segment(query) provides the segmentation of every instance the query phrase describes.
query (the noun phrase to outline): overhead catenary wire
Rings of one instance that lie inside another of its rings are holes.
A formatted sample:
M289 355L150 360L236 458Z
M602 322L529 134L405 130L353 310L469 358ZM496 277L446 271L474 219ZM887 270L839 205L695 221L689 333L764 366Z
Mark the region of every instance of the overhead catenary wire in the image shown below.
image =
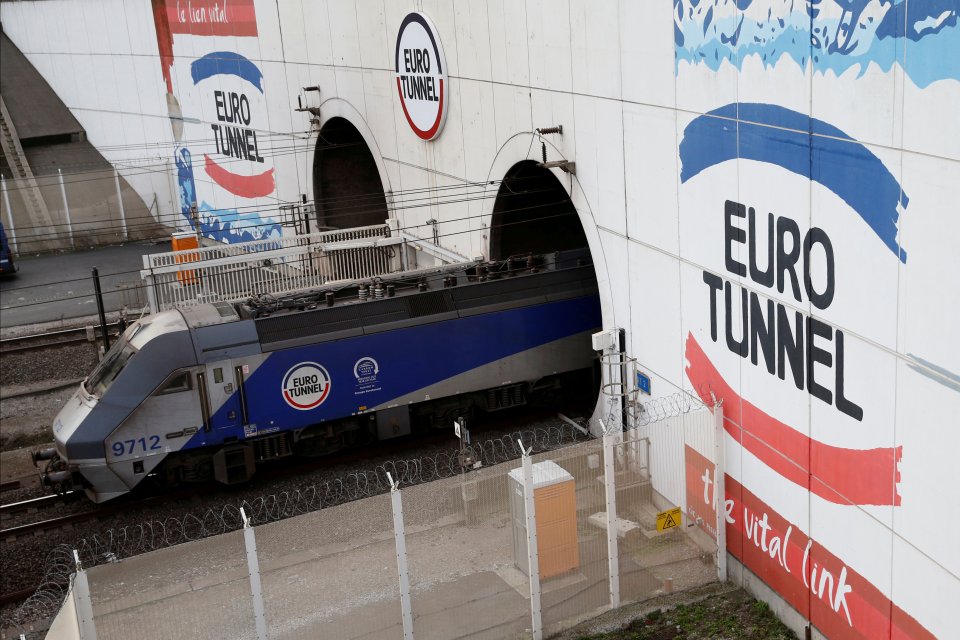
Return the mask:
M172 165L176 165L175 158L164 158L158 156L142 159L148 161L152 164L132 164L135 168L121 171L123 164L131 161L120 160L87 170L68 173L67 176L96 174L107 172L111 173L115 167L125 179L152 174L166 173ZM304 153L304 147L290 146L260 157L271 160L300 154ZM68 186L108 179L105 176L74 179L64 179L64 184ZM223 156L218 161L219 165L229 165L241 162L250 163L249 159ZM36 179L42 182L46 180L59 180L54 174L42 174L34 175ZM364 143L347 143L321 148L321 150L357 146ZM7 190L13 192L26 190L33 187L27 186L8 185ZM50 165L38 165L35 169L35 174L38 170ZM93 166L94 162L88 163L78 163L78 165ZM65 165L59 165L55 166L62 169Z
M359 201L382 200L388 197L396 201L408 202L407 198L412 195L417 195L439 191L448 191L482 186L487 187L499 185L501 181L482 181L432 187L421 187L404 190L393 191L388 193L381 190L366 193L309 200L306 204L314 204L341 203ZM265 208L263 204L254 204L230 207L210 208L210 213L233 211L241 212L246 210L260 212L279 211L281 207L289 205L300 205L304 204L301 199L278 201L277 205L272 205ZM22 229L47 229L51 227L66 226L66 222L41 225L19 226L18 231ZM156 221L156 217L152 215L128 216L126 220L145 219ZM181 210L161 213L160 216L178 216L183 214ZM103 222L112 222L112 220L92 220L73 224L93 224Z
M86 171L67 172L68 176L96 174L130 165L133 169L122 171L124 178L147 174L165 172L176 160L175 156L150 155L150 156L117 159L111 162L104 159L104 163L93 161L68 164L55 164L60 169L72 166L89 166L94 167ZM341 143L319 142L311 142L309 135L301 136L300 132L288 133L276 133L264 132L268 143L260 156L264 159L280 158L303 153L308 148L318 151L365 146L363 141ZM202 152L217 153L217 144L208 139L201 139L192 141L177 141L168 145L174 149L185 148L190 145L191 156ZM124 149L149 149L161 150L164 143L148 143L148 146L140 145L97 146L98 151L118 151ZM244 157L237 157L220 153L218 157L218 164L249 163L251 159ZM67 185L99 180L103 178L95 177L70 180L64 180ZM273 138L292 143L287 145L279 145L268 141ZM53 176L40 174L35 176L41 180ZM7 190L23 190L31 187L11 187ZM53 165L40 165L41 168Z
M411 198L402 194L391 199L398 200L400 204L386 205L386 214L427 207L440 206L547 192L553 189L537 189L520 192L489 193L488 190L495 182L486 183L474 183L470 186L484 186L482 190L474 193L451 197L445 200L437 200L435 196L425 194L423 197ZM64 225L38 225L18 229L18 244L43 243L61 238L59 234L49 232L50 227ZM368 211L369 207L359 204L355 204L339 207L325 208L324 222L352 216L358 210ZM246 221L231 225L231 229L236 231L276 226L283 221L264 222L256 223ZM131 223L128 217L127 229L135 231L145 228L155 228L160 222L152 216L133 217L133 220L147 218L149 223ZM265 208L251 205L250 209L257 213L281 213L283 205L301 205L301 201L288 201L281 205ZM112 228L101 231L87 230L85 236L116 235L118 230ZM231 212L242 213L236 209L211 209L202 213L208 217ZM44 229L44 233L22 233L20 229ZM182 212L166 214L179 220ZM462 185L454 185L449 188L466 188ZM416 195L428 193L426 189ZM440 187L429 191L444 189ZM420 224L414 227L424 226Z

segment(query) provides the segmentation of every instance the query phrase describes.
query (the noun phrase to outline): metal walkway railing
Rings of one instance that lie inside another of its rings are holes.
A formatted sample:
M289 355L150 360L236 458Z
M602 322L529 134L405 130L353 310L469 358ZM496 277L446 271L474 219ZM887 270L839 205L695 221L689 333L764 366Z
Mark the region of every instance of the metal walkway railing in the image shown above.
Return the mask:
M235 302L260 294L280 294L317 287L335 281L357 280L427 266L466 262L468 258L444 249L404 231L398 231L395 223L215 246L145 255L141 272L151 312L218 301Z

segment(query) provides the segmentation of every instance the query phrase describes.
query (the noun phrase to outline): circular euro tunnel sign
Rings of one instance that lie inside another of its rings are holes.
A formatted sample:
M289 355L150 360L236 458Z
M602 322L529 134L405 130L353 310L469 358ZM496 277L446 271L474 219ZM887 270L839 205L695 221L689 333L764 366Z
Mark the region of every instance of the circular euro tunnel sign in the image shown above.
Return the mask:
M443 126L448 108L446 64L438 33L430 19L424 13L412 12L404 18L398 31L395 61L396 82L401 104L406 120L416 135L423 140L432 140L438 137Z
M313 409L319 406L327 399L331 386L331 380L328 372L324 367L314 362L302 362L291 367L284 376L281 387L281 392L286 403L292 408L303 411Z

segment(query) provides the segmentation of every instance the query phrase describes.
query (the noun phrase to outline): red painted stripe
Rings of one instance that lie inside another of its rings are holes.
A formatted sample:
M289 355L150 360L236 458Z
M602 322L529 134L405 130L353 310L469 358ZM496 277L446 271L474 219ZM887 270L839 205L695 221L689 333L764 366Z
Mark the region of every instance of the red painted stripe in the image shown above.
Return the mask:
M162 73L168 94L173 94L171 68L174 60L173 49L173 35L170 28L169 19L169 9L163 5L163 0L152 0L152 7Z
M292 397L287 390L283 391L284 396L289 403L301 409L309 409L321 405L326 398L332 385L328 384L319 399L315 403L308 405L297 403Z
M726 522L728 551L762 579L828 637L837 639L910 638L920 640L936 638L922 624L895 604L869 581L816 541L812 541L804 559L810 540L795 523L791 523L731 477L725 474L726 499L734 504L730 516L735 522ZM764 537L762 529L755 529L747 537L746 524L755 518L761 520L765 517L769 527ZM781 553L771 554L771 542L776 538L781 546L789 530L790 536ZM824 579L824 592L821 598L819 590L824 570L830 575ZM849 590L839 591L841 575ZM815 565L817 572L816 580L811 579Z
M287 390L283 390L283 394L287 402L293 405L298 408L305 409L310 407L310 405L306 405L298 403L293 399Z
M275 187L272 168L260 174L247 176L230 172L219 165L208 155L204 153L205 169L212 180L233 194L243 197L250 198L266 196L272 193Z
M902 448L851 449L832 446L811 438L774 418L739 396L726 382L690 332L686 342L687 376L704 401L708 401L710 391L723 400L725 429L746 449L783 477L831 502L843 504L848 502L859 505L900 505L901 499L896 488L900 480L897 464L902 457Z
M172 33L207 36L215 35L224 36L258 36L254 0L231 0L227 3L194 1L190 3L167 0L166 11ZM222 22L214 22L209 11L215 4L220 7L226 7L226 20ZM190 15L191 9L195 15Z
M442 79L439 82L439 107L437 117L430 129L425 131L418 128L412 120L407 110L402 90L400 78L396 79L398 91L403 112L409 125L413 130L417 136L424 140L431 140L436 133L439 127L443 117L444 93L444 83Z

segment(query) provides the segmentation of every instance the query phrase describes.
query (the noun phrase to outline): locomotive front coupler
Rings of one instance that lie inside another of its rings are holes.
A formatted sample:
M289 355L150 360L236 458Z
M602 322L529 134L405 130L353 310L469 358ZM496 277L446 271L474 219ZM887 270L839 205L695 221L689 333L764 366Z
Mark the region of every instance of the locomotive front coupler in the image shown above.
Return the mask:
M52 487L56 493L64 493L73 488L74 472L70 470L66 462L59 457L59 454L54 453L53 457L49 458L45 467L40 473L41 486Z
M54 459L58 455L56 449L51 447L30 452L31 460L34 466L36 467L39 461L45 461Z

